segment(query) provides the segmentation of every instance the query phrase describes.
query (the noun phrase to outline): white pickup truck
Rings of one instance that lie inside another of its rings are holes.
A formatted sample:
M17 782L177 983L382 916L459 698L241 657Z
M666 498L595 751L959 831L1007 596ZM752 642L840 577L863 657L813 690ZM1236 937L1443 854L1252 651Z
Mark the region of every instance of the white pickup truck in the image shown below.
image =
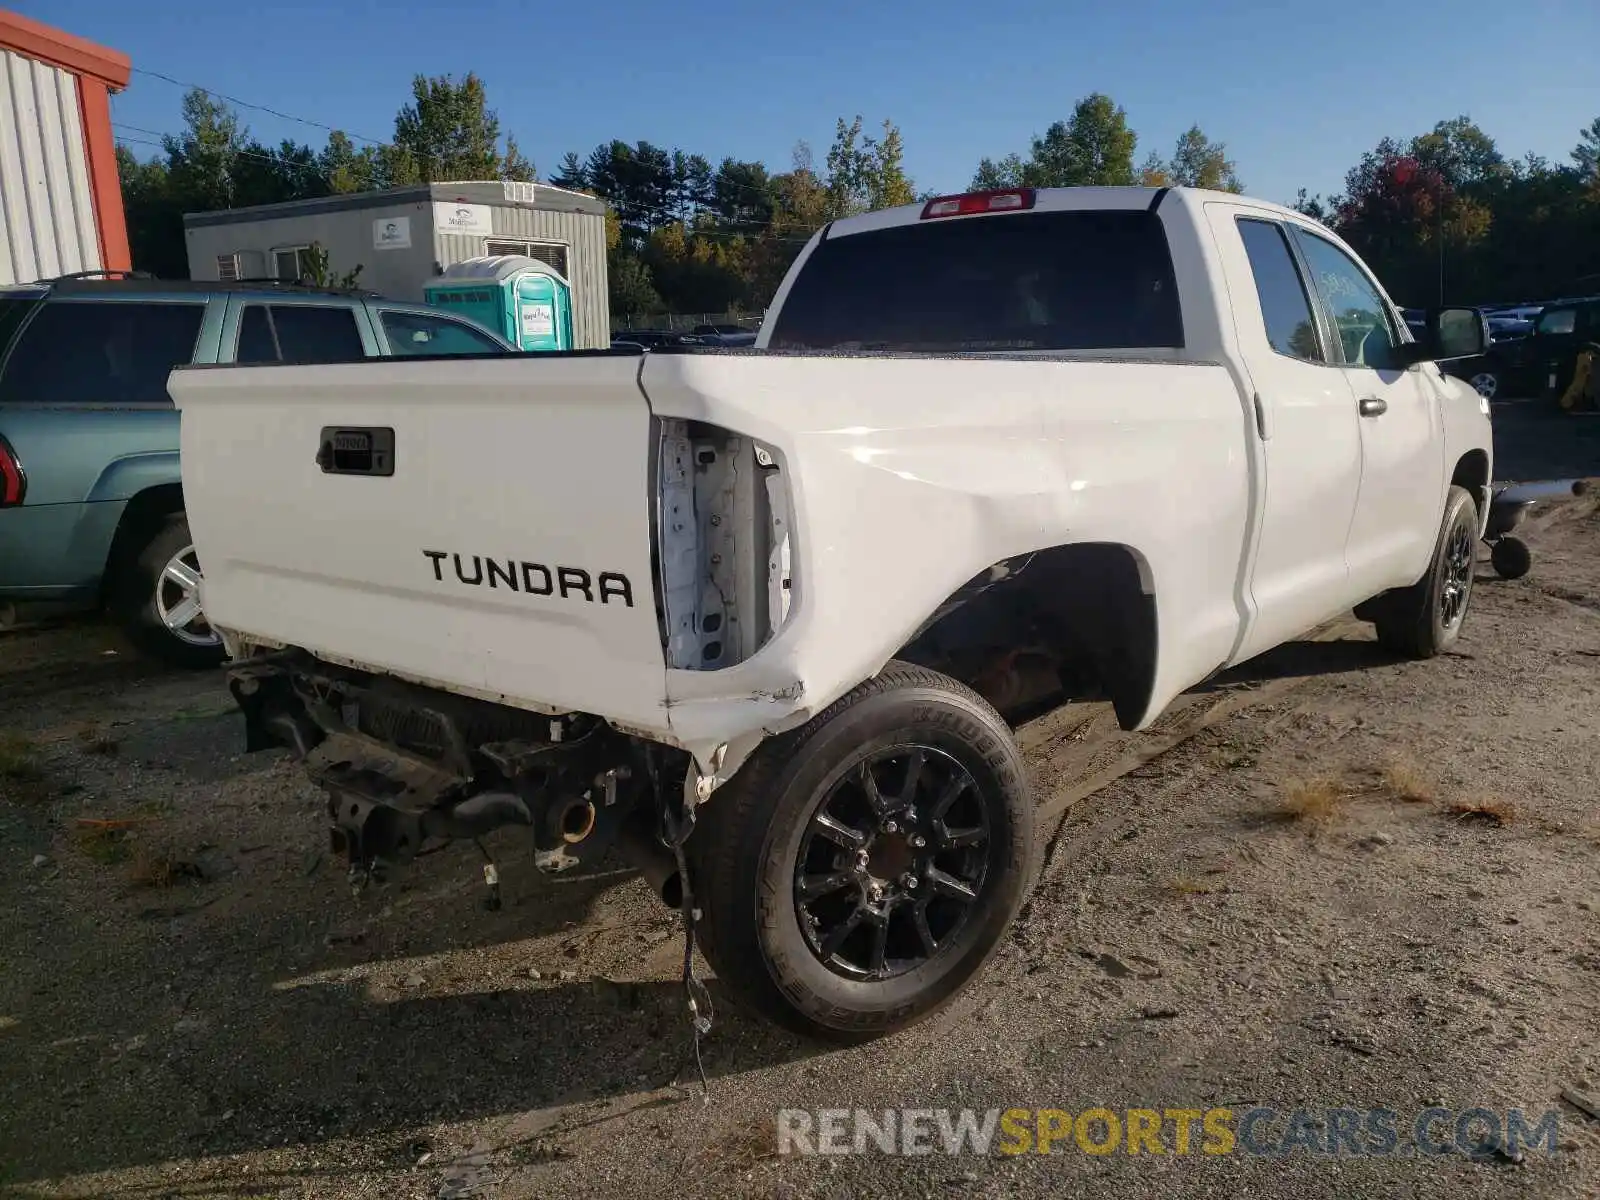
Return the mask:
M1482 353L1487 333L1474 310L1438 309L1416 341L1370 272L1331 232L1293 211L1229 194L1133 189L998 190L837 220L813 238L784 280L753 350L632 351L176 370L169 387L182 413L183 491L204 576L203 609L225 640L252 747L291 744L328 794L335 837L359 872L408 860L425 841L527 824L541 870L563 870L618 845L698 923L706 955L729 991L772 1018L816 1036L852 1041L906 1025L950 999L993 952L1032 883L1032 800L1010 726L1043 708L1081 697L1108 698L1125 728L1144 727L1181 691L1355 607L1395 652L1428 657L1459 635L1490 495L1491 435L1487 404L1435 363Z

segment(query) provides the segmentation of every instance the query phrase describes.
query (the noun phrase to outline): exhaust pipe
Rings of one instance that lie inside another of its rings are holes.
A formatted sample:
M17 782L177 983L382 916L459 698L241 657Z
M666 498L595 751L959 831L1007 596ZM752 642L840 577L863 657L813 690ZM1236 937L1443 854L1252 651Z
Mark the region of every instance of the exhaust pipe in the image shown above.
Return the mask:
M655 894L667 907L676 911L681 907L683 896L682 882L675 857L660 841L650 824L642 820L630 820L619 833L618 850L629 864L639 870Z

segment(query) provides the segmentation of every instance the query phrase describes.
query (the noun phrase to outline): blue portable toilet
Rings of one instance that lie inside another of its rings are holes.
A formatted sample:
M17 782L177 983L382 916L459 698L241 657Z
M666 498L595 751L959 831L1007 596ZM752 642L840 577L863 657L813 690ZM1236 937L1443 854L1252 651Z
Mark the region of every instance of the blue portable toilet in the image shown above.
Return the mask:
M500 333L523 351L561 351L573 348L571 284L547 263L521 254L470 258L450 266L424 289L425 302L464 315Z

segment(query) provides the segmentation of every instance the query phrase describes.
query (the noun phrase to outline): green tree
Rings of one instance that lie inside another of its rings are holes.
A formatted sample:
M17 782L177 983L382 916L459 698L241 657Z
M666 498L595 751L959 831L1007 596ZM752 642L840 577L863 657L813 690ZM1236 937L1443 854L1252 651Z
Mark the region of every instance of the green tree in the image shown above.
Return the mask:
M1509 170L1493 139L1464 115L1435 124L1434 130L1412 139L1409 152L1423 168L1437 172L1451 189L1467 191L1496 183L1506 178Z
M316 287L356 288L363 267L359 262L352 270L336 274L331 269L329 252L319 242L313 241L306 253L306 268L302 280Z
M412 85L413 100L396 114L393 144L380 155L386 182L392 186L406 183L532 177L532 167L521 155L513 141L508 142L506 155L500 153L500 123L496 113L488 108L485 85L476 74L470 72L458 83L449 76L415 76ZM508 168L516 174L503 174Z
M882 138L867 138L865 144L868 156L866 175L869 211L909 204L916 200L916 189L903 168L903 140L900 129L886 118L882 123Z
M318 159L318 167L330 194L348 194L371 190L379 186L377 151L372 147L357 149L349 136L342 131L336 130L330 134L327 142Z
M1137 177L1133 162L1138 138L1128 124L1125 110L1103 93L1094 93L1078 101L1069 119L1052 123L1043 135L1033 137L1028 158L1013 153L999 160L984 158L980 163L972 184L975 189L1027 186L1041 187L1119 185L1133 184Z
M1308 195L1307 189L1300 188L1291 208L1325 225L1330 224L1332 220L1331 206L1325 202L1320 195Z
M569 152L564 155L561 166L551 177L550 183L554 186L576 191L588 191L591 187L587 170L583 162L575 152Z
M1180 136L1172 158L1167 165L1167 174L1172 185L1240 193L1244 190L1233 161L1227 158L1224 144L1211 141L1196 124Z
M1579 142L1572 152L1571 157L1581 178L1586 182L1592 184L1600 182L1600 116L1596 118L1580 132Z
M610 288L610 305L613 315L628 318L635 318L662 310L662 299L655 289L650 271L637 255L620 250L613 253L608 269Z
M827 210L830 219L862 213L913 202L916 194L914 186L903 170L903 137L892 121L884 119L881 137L863 136L863 118L857 114L849 124L842 118L837 119L835 137L825 159Z

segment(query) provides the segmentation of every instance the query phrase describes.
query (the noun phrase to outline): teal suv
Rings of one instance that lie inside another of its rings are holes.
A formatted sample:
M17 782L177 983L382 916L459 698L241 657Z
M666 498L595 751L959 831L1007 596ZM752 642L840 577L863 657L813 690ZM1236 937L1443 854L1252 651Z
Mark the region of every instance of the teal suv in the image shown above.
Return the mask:
M504 339L476 324L429 307L388 300L375 294L263 282L169 282L136 277L72 277L47 283L0 287L0 609L105 607L116 615L139 646L176 665L202 667L222 660L221 639L207 626L198 600L201 571L185 518L179 466L179 418L166 389L172 368L185 363L336 362L381 356L504 353L513 349Z

